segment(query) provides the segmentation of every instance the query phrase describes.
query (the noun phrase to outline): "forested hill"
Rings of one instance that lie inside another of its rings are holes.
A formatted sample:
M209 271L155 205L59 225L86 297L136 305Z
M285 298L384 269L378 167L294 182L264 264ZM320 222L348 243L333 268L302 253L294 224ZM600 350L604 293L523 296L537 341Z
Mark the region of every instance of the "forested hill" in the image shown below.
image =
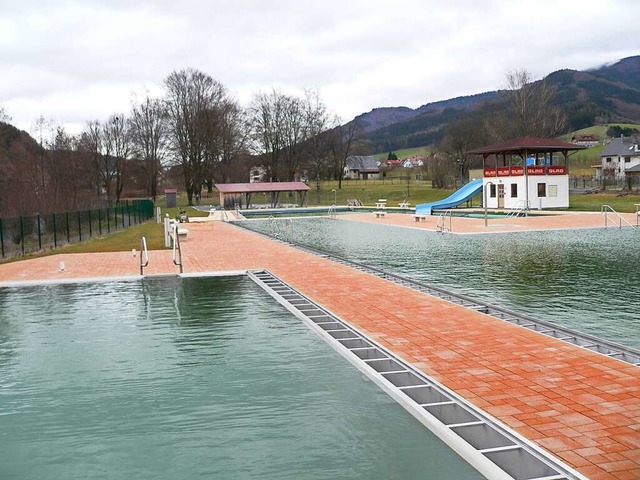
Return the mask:
M596 124L609 122L640 123L640 56L634 56L619 61L615 63L584 71L564 69L550 74L544 79L556 88L556 101L568 115L569 131ZM504 102L504 91L493 91L481 94L436 102L424 105L416 109L404 107L392 108L378 108L355 118L371 142L374 151L388 151L437 143L443 138L448 124L466 115L488 102L493 103L492 108L499 108Z

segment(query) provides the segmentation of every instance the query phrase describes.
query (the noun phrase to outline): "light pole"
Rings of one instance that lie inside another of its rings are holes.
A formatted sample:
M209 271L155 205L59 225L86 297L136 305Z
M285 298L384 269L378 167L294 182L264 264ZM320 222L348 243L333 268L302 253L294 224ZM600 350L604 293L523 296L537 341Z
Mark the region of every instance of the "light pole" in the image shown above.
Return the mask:
M336 189L331 189L332 193L334 193L334 205L337 205L337 193Z
M488 225L487 205L488 201L488 196L486 190L487 187L491 185L496 185L492 182L490 181L485 184L483 192L484 213L485 227L489 226Z

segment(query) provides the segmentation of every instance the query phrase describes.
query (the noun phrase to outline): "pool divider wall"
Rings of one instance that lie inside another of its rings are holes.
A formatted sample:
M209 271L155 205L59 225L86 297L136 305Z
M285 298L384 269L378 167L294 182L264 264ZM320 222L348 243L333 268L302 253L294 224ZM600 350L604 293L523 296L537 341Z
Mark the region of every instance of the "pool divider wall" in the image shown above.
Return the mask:
M277 301L319 335L333 348L357 368L484 476L490 479L544 480L587 479L578 472L517 433L489 414L479 409L465 399L403 360L328 310L319 305L267 271L249 271L248 275Z

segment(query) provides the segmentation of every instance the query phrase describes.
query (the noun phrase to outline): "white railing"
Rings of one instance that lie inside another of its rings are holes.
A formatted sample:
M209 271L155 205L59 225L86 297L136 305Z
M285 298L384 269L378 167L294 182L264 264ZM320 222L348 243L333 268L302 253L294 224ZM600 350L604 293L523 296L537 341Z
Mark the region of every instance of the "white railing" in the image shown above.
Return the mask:
M524 212L524 213L528 212L529 208L528 206L528 202L524 200L519 200L515 207L511 208L505 218L512 218L520 216L520 214Z
M144 275L144 269L149 263L149 258L146 239L143 235L141 242L140 265L140 275ZM145 260L142 260L144 256Z
M604 218L605 227L608 227L610 213L613 217L618 219L618 224L617 226L621 229L623 225L623 222L628 226L635 229L638 226L632 224L619 213L609 205L602 205L601 212ZM611 222L615 225L615 219Z
M180 273L183 273L182 255L179 237L179 224L174 222L173 227L173 253L172 251L173 263L178 266Z
M438 232L443 233L447 231L451 232L452 228L452 214L451 210L447 210L438 216L437 224L436 227ZM448 227L447 224L447 216L448 218Z
M335 204L334 204L330 206L328 210L328 215L330 219L335 220L336 218L336 208L337 208Z

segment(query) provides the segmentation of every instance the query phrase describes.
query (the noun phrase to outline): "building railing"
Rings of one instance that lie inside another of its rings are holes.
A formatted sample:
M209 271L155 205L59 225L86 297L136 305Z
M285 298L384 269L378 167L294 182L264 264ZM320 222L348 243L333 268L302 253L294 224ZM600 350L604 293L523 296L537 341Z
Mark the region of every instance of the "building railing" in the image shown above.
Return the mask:
M121 201L117 206L93 210L56 213L45 215L36 214L27 216L11 217L0 217L0 258L9 258L14 257L84 241L124 229L151 219L154 215L154 209L152 200Z

